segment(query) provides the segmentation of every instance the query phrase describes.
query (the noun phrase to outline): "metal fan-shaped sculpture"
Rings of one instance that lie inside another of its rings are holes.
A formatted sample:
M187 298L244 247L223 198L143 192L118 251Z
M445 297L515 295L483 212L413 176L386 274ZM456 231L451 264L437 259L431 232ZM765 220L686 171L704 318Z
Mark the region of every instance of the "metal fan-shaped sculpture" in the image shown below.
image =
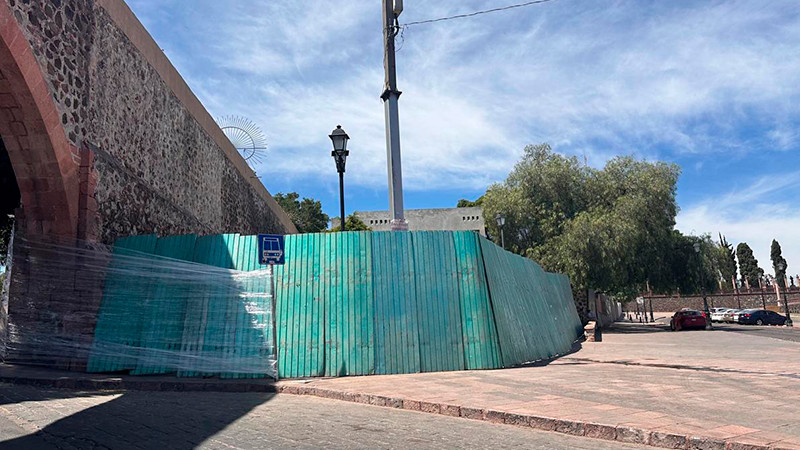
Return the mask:
M226 136L246 161L250 164L260 162L266 151L266 140L260 128L250 120L244 117L230 115L232 116L223 116L217 119L218 124Z

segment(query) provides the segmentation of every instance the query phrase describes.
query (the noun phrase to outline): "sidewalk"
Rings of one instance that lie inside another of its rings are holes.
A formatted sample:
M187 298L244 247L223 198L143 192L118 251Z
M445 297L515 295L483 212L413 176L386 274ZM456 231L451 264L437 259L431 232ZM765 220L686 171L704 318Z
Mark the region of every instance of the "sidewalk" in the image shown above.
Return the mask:
M734 449L774 448L800 449L800 344L721 331L673 333L623 324L617 332L606 333L602 343L585 343L580 351L542 366L489 371L456 372L315 380L302 384L288 381L281 385L281 392L291 392L525 426L583 436L670 448Z
M512 369L282 381L276 384L266 380L177 379L173 377L145 377L86 375L0 365L0 381L86 389L261 391L308 395L528 427L574 435L669 448L726 449L800 449L800 347L798 343L718 330L674 333L660 331L657 327L623 323L615 332L606 332L602 343L587 343L577 352L546 364Z

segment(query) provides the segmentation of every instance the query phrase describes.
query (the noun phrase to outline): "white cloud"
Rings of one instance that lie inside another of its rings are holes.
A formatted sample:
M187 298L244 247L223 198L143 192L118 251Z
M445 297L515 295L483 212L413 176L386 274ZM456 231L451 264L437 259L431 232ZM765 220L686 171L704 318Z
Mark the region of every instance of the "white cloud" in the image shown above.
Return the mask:
M800 273L800 211L797 207L793 192L800 184L800 171L790 173L778 173L759 178L744 188L731 191L726 194L706 197L694 205L681 211L677 219L677 228L683 232L697 235L709 232L715 239L718 233L722 233L734 246L740 242L746 242L753 250L760 267L769 273L773 273L770 257L771 240L776 239L781 244L783 257L787 259L789 274Z

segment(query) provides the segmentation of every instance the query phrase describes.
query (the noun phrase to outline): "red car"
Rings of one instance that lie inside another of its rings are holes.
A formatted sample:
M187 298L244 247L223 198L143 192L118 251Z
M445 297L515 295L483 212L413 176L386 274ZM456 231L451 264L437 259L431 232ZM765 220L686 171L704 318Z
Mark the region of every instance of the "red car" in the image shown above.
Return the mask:
M671 331L679 331L683 329L696 328L706 328L707 324L707 319L702 312L694 310L682 310L675 313L672 318L670 324Z

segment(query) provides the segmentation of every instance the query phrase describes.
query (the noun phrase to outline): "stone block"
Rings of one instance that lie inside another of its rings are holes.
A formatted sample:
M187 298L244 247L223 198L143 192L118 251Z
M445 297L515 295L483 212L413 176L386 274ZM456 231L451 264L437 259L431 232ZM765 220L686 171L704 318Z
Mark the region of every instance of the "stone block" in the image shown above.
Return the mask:
M584 423L584 436L591 438L609 440L615 440L616 434L616 427L611 425L607 425L592 423Z
M524 426L530 426L530 416L522 414L512 413L506 413L504 417L504 423L509 425Z
M649 442L649 433L645 430L637 428L624 426L618 426L616 429L616 440L618 441L637 444L647 445Z
M477 408L465 407L461 406L460 411L461 417L474 420L484 420L484 410Z
M505 423L505 417L507 413L502 411L490 410L485 410L484 416L484 420L494 423Z
M693 437L695 436L689 438L688 449L693 450L725 450L725 442L721 440L718 440L705 437Z
M531 416L529 420L531 427L534 428L546 431L554 431L556 424L556 419L552 418L545 417L539 416Z
M460 407L456 405L440 404L440 414L455 417L460 417Z
M660 431L653 431L650 436L650 445L655 447L675 449L682 449L686 448L689 439L684 435L671 433Z
M579 436L583 436L585 432L584 428L583 423L579 421L575 421L564 419L556 419L554 431L561 433Z

